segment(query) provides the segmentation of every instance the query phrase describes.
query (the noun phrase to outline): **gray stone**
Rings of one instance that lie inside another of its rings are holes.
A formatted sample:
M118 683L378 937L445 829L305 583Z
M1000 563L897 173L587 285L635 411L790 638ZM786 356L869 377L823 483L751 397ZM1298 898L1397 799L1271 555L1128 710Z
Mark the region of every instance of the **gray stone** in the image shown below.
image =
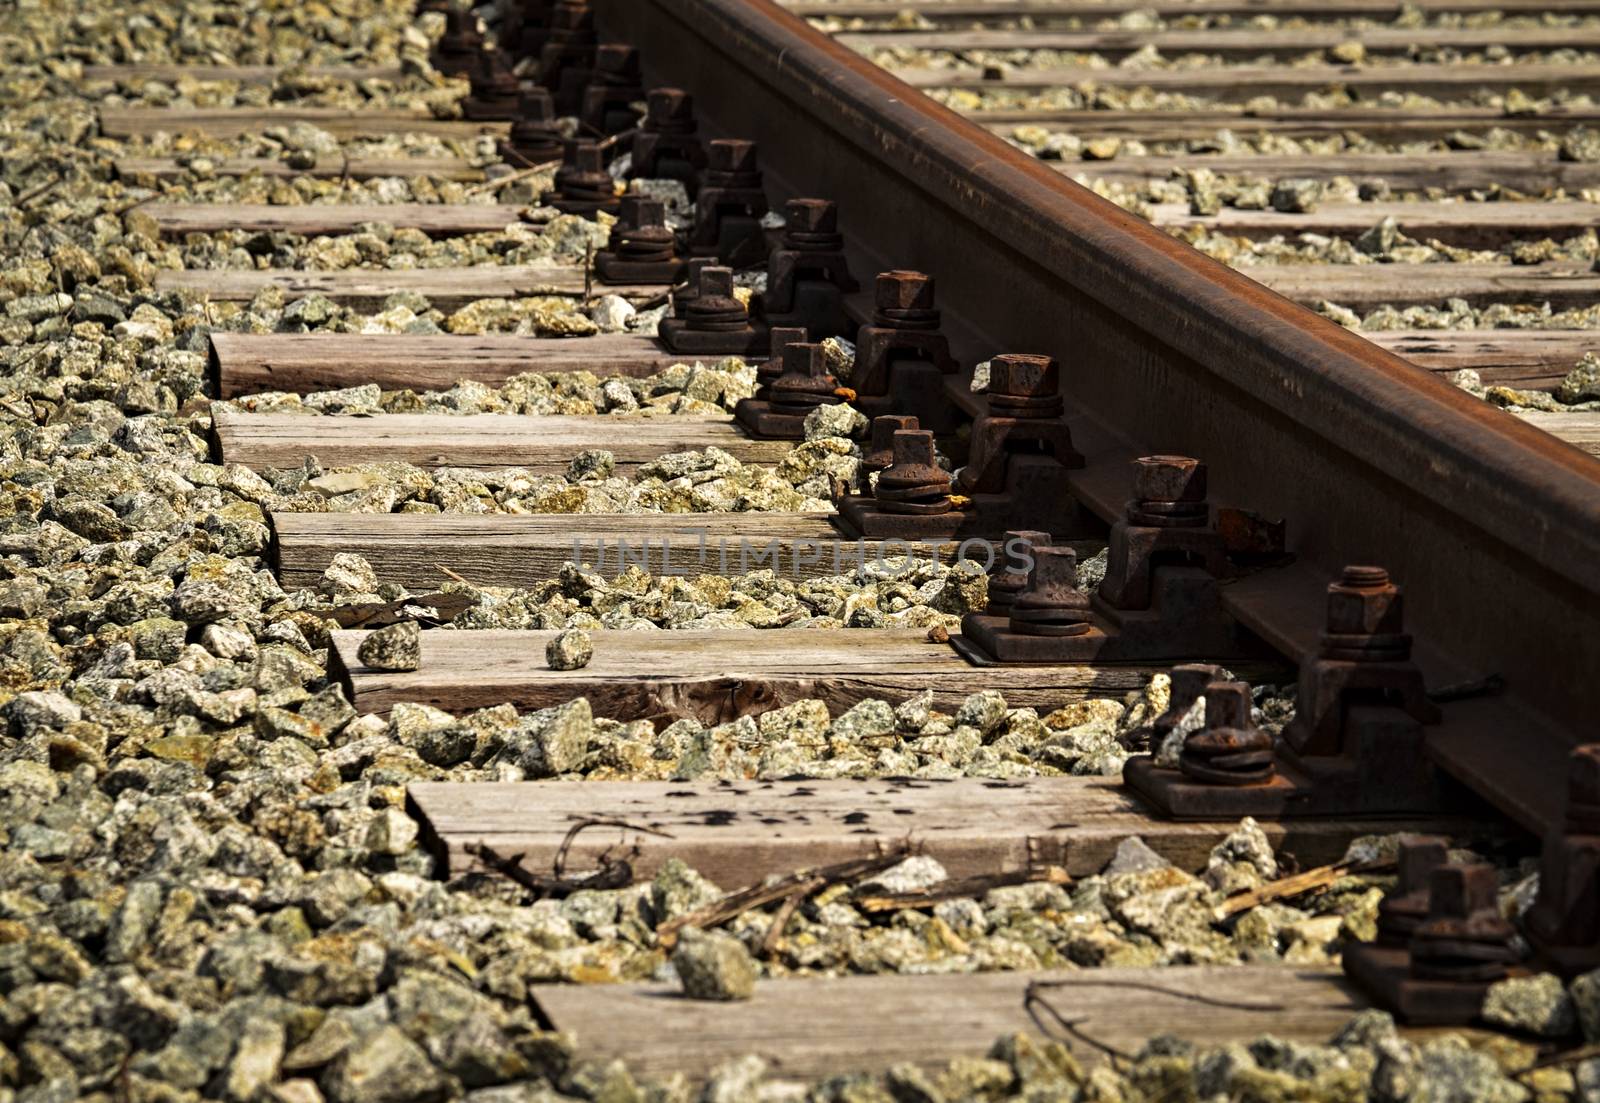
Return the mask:
M593 657L594 645L592 636L584 629L572 628L560 632L546 644L546 658L548 666L554 670L574 670L586 667Z
M691 927L682 930L671 959L687 996L694 999L729 1001L749 999L753 995L758 972L756 964L742 942L730 935L716 931L704 931Z
M1496 983L1490 987L1484 1001L1482 1016L1485 1020L1496 1025L1545 1037L1560 1038L1576 1033L1578 1025L1577 1012L1560 979L1552 974L1542 973L1528 977L1513 977Z
M1573 978L1569 987L1569 993L1586 1042L1590 1044L1600 1043L1600 968Z
M1138 836L1130 836L1120 842L1112 859L1101 875L1109 878L1123 874L1136 873L1143 873L1165 868L1171 865L1169 861L1154 851Z
M828 437L855 438L863 434L869 425L868 419L858 411L845 403L818 406L807 414L803 423L804 439L809 441Z
M1600 400L1600 357L1591 352L1585 354L1578 364L1566 375L1556 391L1556 396L1561 402L1571 404L1596 400Z
M63 694L52 691L31 691L18 694L4 708L17 733L26 739L42 731L60 730L82 718L82 709Z
M955 725L975 727L986 736L995 731L1006 719L1007 707L1003 695L996 690L985 690L970 695L963 701L955 717Z
M539 711L522 718L506 736L505 752L530 778L547 777L575 770L586 753L595 733L594 721L587 698L579 698L566 704Z
M948 879L948 874L944 866L932 857L924 855L914 855L874 876L857 890L864 894L899 894L924 889Z
M676 857L667 860L651 882L651 908L656 924L661 924L693 911L718 899L723 895L720 888Z
M570 463L566 475L570 482L605 479L611 476L615 471L615 456L611 451L603 449L592 449L579 452Z
M358 871L350 869L334 869L321 872L309 883L300 902L308 919L317 926L331 926L367 897L373 887L371 881Z
M320 1085L330 1103L441 1103L456 1093L451 1079L434 1067L421 1047L397 1027L392 1025L381 1027L353 1042L321 1077Z
M1305 213L1313 210L1322 197L1323 187L1321 181L1311 178L1278 180L1272 188L1270 201L1273 208L1278 211L1288 213Z
M403 621L371 632L362 641L358 649L358 658L365 665L377 670L401 672L418 670L421 660L421 629L415 621Z
M223 1096L234 1103L254 1103L267 1087L276 1079L285 1048L286 1034L283 1024L259 1017L251 1017L244 1022L236 1048L223 1077Z

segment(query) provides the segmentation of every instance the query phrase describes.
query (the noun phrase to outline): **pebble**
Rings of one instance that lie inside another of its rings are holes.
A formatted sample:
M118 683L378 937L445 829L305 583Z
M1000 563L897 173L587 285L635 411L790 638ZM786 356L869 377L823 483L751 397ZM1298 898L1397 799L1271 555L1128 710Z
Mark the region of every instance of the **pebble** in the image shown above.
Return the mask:
M421 629L415 621L403 621L371 632L363 639L357 651L358 658L363 664L376 670L400 672L415 671L421 666Z
M591 661L594 651L593 637L583 629L571 628L559 633L546 644L546 658L549 668L555 670L573 670L585 667Z
M1577 1033L1578 1019L1575 1005L1559 977L1545 972L1534 976L1509 978L1496 983L1490 987L1485 998L1482 1013L1485 1021L1505 1028L1550 1038L1564 1038Z
M720 932L706 932L694 927L686 927L681 932L670 961L678 975L685 995L692 999L725 1001L748 1000L754 995L758 973L756 965L748 950L736 937Z

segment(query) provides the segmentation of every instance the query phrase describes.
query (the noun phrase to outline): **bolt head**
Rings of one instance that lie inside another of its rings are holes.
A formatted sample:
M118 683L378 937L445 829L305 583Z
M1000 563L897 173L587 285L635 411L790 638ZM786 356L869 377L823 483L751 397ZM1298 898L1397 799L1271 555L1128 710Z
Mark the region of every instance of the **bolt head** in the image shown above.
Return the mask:
M1044 397L1060 393L1059 366L1055 360L1047 356L1028 354L1000 354L991 359L989 392L1022 397Z
M733 297L734 282L732 269L727 267L707 266L698 273L697 289L700 296L720 297L729 298Z
M549 91L541 87L524 88L520 95L518 112L523 121L550 122L554 117L553 102Z
M1439 836L1409 835L1401 838L1398 850L1398 869L1399 879L1398 892L1405 893L1427 888L1433 870L1446 864L1448 860L1448 845L1446 840Z
M1052 543L1050 533L1034 530L1012 530L1005 533L1002 544L1003 560L1003 569L1009 573L1019 574L1029 569L1026 565L1030 559L1036 559L1035 550L1051 547ZM1076 584L1074 569L1074 586Z
M1572 750L1569 760L1569 802L1600 806L1600 744L1588 744Z
M597 143L589 140L568 140L564 147L564 164L584 172L592 174L605 172L604 154Z
M930 430L896 430L893 436L892 452L894 463L898 465L936 465L934 435Z
M811 377L819 377L826 374L826 364L821 345L804 341L787 343L782 352L783 365L785 372L792 372Z
M916 430L920 427L916 416L900 415L880 415L873 419L871 425L871 445L873 452L892 448L895 433L904 430Z
M930 310L934 308L935 281L933 277L919 272L908 270L893 270L877 274L875 289L875 304L880 309L909 310Z
M1399 587L1387 581L1374 585L1351 585L1348 580L1351 576L1348 569L1345 576L1328 586L1327 617L1327 631L1332 634L1354 635L1397 634L1403 631L1403 611L1402 594Z
M693 116L693 97L682 89L667 87L650 89L647 95L647 118L654 123L661 123L686 119Z
M837 206L832 200L807 198L789 200L786 204L786 229L794 232L811 233L836 233L837 219Z
M1206 464L1192 458L1172 455L1153 455L1134 460L1135 474L1135 497L1144 501L1169 502L1200 502L1206 499Z
M1029 574L1029 587L1036 592L1073 590L1077 589L1077 553L1069 546L1053 546L1045 544L1032 546L1031 554L1035 564Z
M1188 707L1201 698L1210 684L1223 679L1223 668L1212 664L1180 664L1170 671L1170 701L1173 707Z
M757 147L755 142L741 139L716 139L709 143L707 152L709 169L722 172L753 172L757 170L756 158Z
M1231 728L1247 729L1252 727L1250 690L1247 683L1236 681L1214 681L1207 686L1205 692L1207 729Z
M806 342L809 336L807 330L802 327L775 327L770 332L769 356L781 357L787 347L793 344Z
M622 225L633 228L658 227L665 225L665 205L662 200L635 193L629 193L620 198L619 221Z
M611 74L621 74L637 68L638 57L637 50L633 47L624 43L602 43L596 47L595 68L599 71Z
M1447 864L1434 869L1429 876L1430 918L1452 918L1465 919L1475 912L1496 908L1498 880L1493 866L1486 864L1459 865Z

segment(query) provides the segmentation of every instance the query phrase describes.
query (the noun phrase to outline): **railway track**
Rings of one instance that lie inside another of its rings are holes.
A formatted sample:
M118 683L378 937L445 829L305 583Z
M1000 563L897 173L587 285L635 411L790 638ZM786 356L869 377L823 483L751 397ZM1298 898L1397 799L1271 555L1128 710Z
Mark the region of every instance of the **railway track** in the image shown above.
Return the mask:
M1600 668L1600 414L1562 401L1590 344L1595 288L1582 101L1523 116L1482 97L1584 92L1600 5L1430 0L1394 26L1366 2L1272 6L1283 26L1254 27L1250 2L1074 3L771 4L763 0L566 0L487 11L493 54L466 12L425 12L434 65L479 74L460 117L434 118L404 19L367 16L376 59L302 45L303 70L251 52L210 70L148 52L51 74L101 93L97 155L126 187L112 283L61 247L11 243L59 284L10 290L11 359L19 503L46 456L63 474L0 545L9 559L12 841L49 862L102 860L49 810L95 779L153 826L157 798L184 793L227 840L197 883L209 909L246 909L181 940L185 868L141 882L127 842L104 935L4 928L8 994L53 980L64 941L84 986L122 966L116 999L167 1019L120 1050L133 1076L234 1098L435 1099L535 1078L590 1099L635 1076L685 1075L738 1098L755 1052L792 1081L860 1071L917 1098L1214 1080L1193 1047L1274 1031L1316 1057L1294 1072L1264 1048L1201 1093L1241 1092L1254 1074L1329 1085L1345 1050L1317 1046L1364 1006L1391 1009L1404 1024L1494 1025L1560 1051L1589 1020L1600 927L1592 889L1595 669ZM90 1084L108 1071L19 1016L17 1084ZM30 381L31 356L59 366L107 331L138 349L120 389ZM1245 106L1248 90L1317 95L1334 75L1270 58L1375 58L1336 79L1355 100L1400 88L1439 103ZM142 492L92 481L94 400L127 412L104 447L143 458ZM1505 1077L1480 1051L1406 1036L1406 1060L1436 1076ZM1515 147L1480 157L1390 146L1500 127ZM243 1013L280 1017L177 1073L167 1066ZM40 161L6 179L19 228L53 187ZM1212 67L1103 68L1154 49L1230 59ZM1118 87L1190 98L1169 111L1095 101ZM268 889L251 833L308 880ZM1328 250L1387 225L1427 244ZM95 569L94 601L33 569ZM1450 382L1465 368L1520 410L1512 415ZM162 972L186 961L218 989L188 994ZM344 82L366 89L370 110L316 102ZM1567 324L1493 327L1551 303ZM113 730L97 767L84 750L85 724ZM307 103L255 98L307 79ZM510 55L550 96L491 66ZM1144 1045L1158 1019L1190 1041ZM70 649L49 666L29 630ZM1450 50L1493 59L1482 82Z

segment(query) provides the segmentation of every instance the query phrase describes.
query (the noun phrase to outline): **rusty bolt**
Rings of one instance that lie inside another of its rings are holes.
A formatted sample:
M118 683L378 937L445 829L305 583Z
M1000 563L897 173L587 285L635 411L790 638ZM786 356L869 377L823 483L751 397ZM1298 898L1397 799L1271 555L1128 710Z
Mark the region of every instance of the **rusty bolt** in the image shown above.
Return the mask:
M637 70L638 57L637 50L632 46L622 43L602 43L596 48L595 69L600 72L615 75L623 75Z
M892 452L895 466L900 467L910 466L940 470L937 465L934 436L931 431L902 429L894 432L892 444Z
M1456 865L1447 864L1434 869L1429 876L1430 906L1430 918L1467 919L1475 913L1485 911L1497 911L1498 879L1494 867L1487 864Z
M662 200L635 193L629 193L621 197L618 217L618 221L621 226L631 229L650 227L661 227L665 225L665 205Z
M1192 458L1172 455L1155 455L1138 458L1134 461L1135 473L1135 497L1142 501L1153 502L1203 502L1206 497L1206 464Z
M875 306L881 310L932 310L935 305L935 282L933 277L919 272L907 270L893 270L877 274L875 290Z
M1327 591L1327 632L1339 635L1384 635L1397 634L1403 632L1403 608L1401 590L1390 581L1386 571L1376 567L1353 566L1346 567L1340 580L1330 584Z
M757 147L755 142L741 139L715 139L708 144L708 168L714 171L730 173L754 173L758 168L756 160Z
M1591 835L1600 834L1600 744L1588 744L1574 749L1569 756L1569 764L1566 833L1571 834Z
M813 378L823 377L827 375L826 361L821 345L804 341L797 341L786 344L781 353L785 375L791 373Z
M733 298L734 283L732 268L714 266L707 266L699 271L697 286L698 296L704 298Z
M647 123L657 125L689 121L693 115L693 97L682 89L667 87L650 89L647 95Z
M593 141L583 140L569 143L565 151L565 161L567 165L585 174L594 175L602 175L606 173L604 154L599 145Z
M1004 555L998 572L1024 576L1029 569L1027 565L1029 559L1035 558L1032 553L1037 549L1050 547L1052 543L1050 533L1036 530L1010 530L1005 532L1002 547Z
M1395 893L1402 894L1421 891L1428 886L1433 871L1448 863L1448 843L1443 837L1424 835L1406 835L1401 838L1398 851L1398 883Z
M832 200L809 198L790 199L786 204L786 231L813 234L834 234L837 228L837 206Z
M593 12L586 0L559 0L550 16L549 26L552 31L563 32L580 31L593 24Z
M540 87L522 89L519 101L518 113L522 122L551 122L554 117L553 103L549 90Z
M770 356L781 357L785 349L791 344L804 343L808 340L808 331L802 327L774 327L770 332Z
M1059 365L1052 357L1030 354L1001 354L991 358L990 393L1018 397L1049 397L1059 393Z

